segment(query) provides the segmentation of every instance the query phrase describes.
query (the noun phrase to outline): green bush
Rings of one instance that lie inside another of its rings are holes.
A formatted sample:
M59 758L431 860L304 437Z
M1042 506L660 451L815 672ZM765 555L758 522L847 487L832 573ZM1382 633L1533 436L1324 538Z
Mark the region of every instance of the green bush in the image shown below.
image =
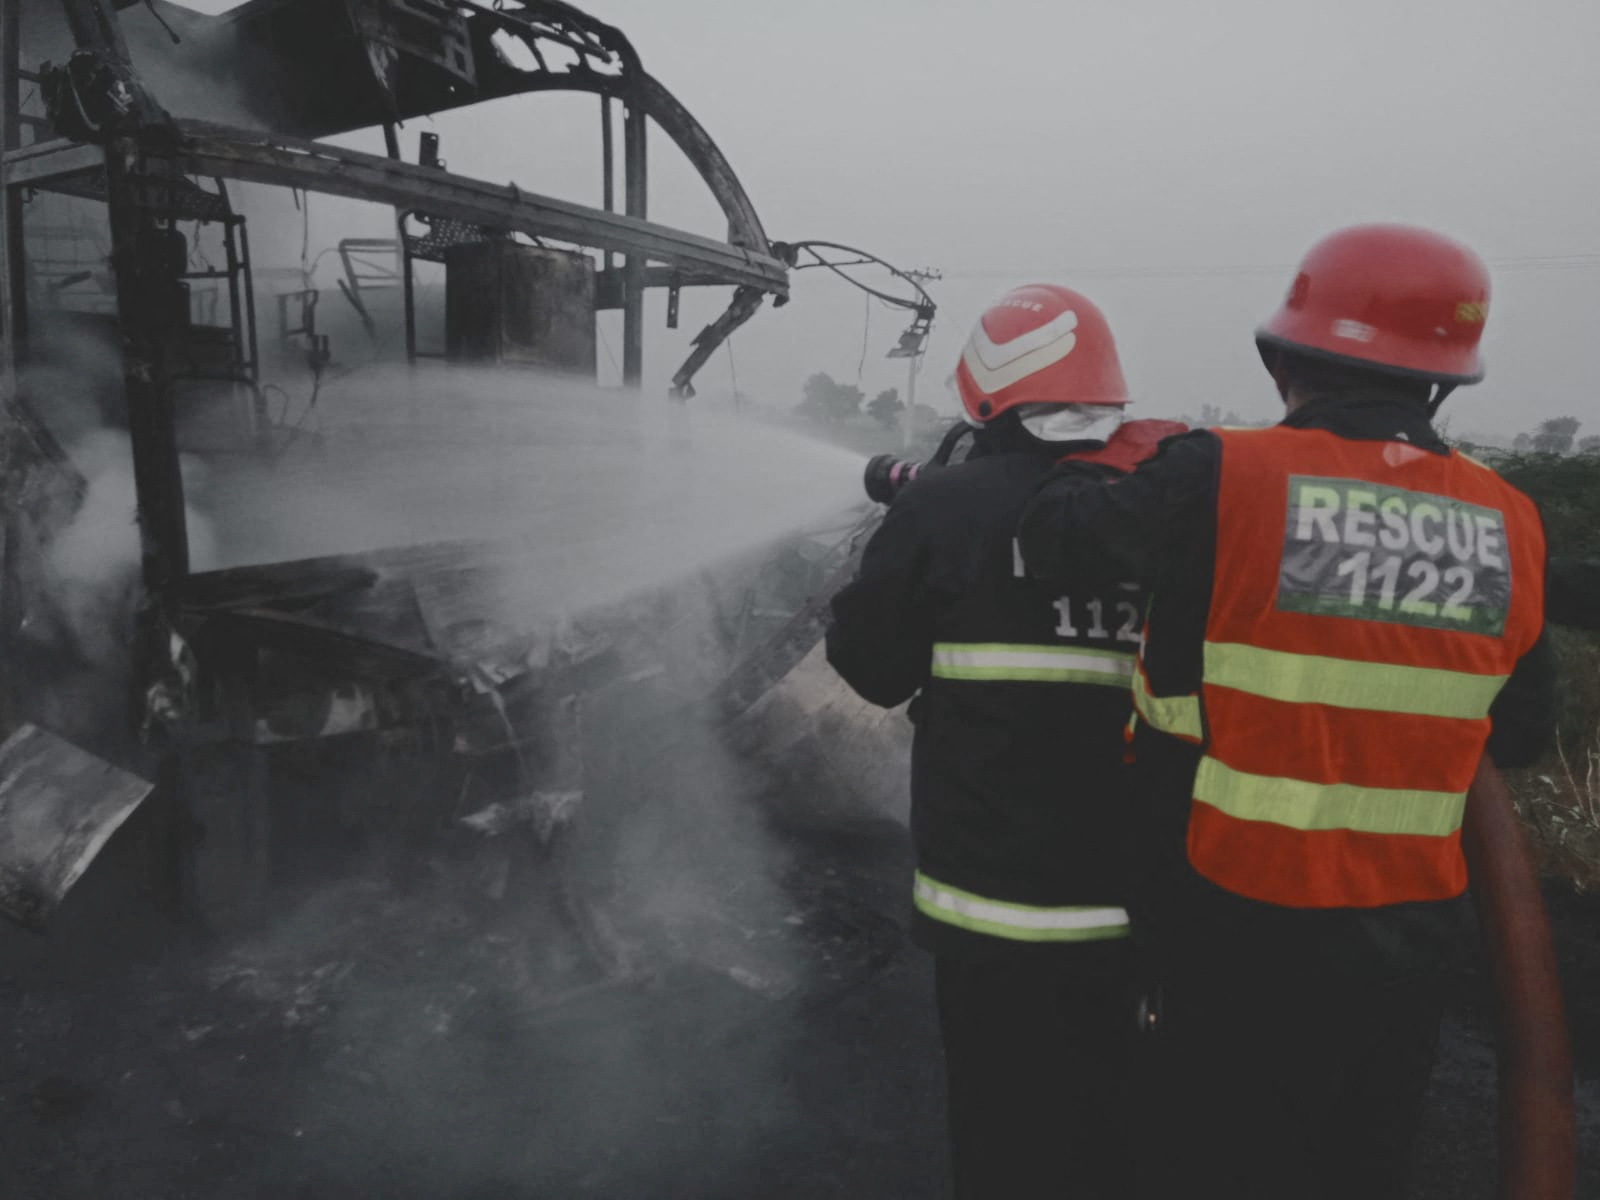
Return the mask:
M1581 886L1600 886L1600 635L1551 626L1550 635L1560 669L1557 743L1537 767L1514 775L1512 785L1549 870L1571 877ZM1600 455L1481 451L1476 454L1536 502L1543 516L1550 555L1558 557L1600 559Z
M1475 451L1476 456L1533 499L1543 515L1551 555L1591 558L1600 557L1600 455L1588 454L1565 456L1546 453Z

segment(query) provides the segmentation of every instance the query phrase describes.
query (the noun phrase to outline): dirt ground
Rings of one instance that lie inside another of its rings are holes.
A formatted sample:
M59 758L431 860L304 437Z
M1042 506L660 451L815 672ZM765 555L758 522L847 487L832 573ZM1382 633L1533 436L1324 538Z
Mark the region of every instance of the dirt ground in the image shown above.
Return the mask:
M400 881L366 872L287 897L270 927L224 943L199 938L127 899L111 865L85 879L48 940L9 931L0 936L0 1019L7 1064L0 1078L0 1151L7 1197L58 1200L227 1200L261 1197L932 1197L944 1194L939 1056L931 1010L929 962L904 940L905 832L890 819L863 819L785 831L781 896L741 923L714 916L679 927L688 942L639 954L621 976L597 974L568 930L511 917L505 904L482 906L446 872ZM1466 982L1445 1029L1415 1197L1466 1200L1492 1195L1493 1053L1481 987ZM1600 1192L1600 898L1553 893L1581 1076L1582 1197Z

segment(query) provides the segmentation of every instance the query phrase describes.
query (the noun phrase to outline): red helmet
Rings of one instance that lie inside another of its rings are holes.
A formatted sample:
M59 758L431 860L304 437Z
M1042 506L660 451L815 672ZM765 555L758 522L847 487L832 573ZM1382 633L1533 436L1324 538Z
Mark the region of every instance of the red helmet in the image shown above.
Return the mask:
M1426 229L1391 224L1350 227L1325 237L1306 254L1285 302L1255 337L1265 360L1274 347L1379 370L1391 374L1453 384L1478 382L1484 374L1478 347L1488 310L1489 286L1487 268L1473 250Z
M982 314L964 350L956 371L956 382L967 416L980 425L1017 406L1037 404L1126 405L1128 396L1110 329L1100 309L1078 292L1053 284L1031 284L1014 289Z

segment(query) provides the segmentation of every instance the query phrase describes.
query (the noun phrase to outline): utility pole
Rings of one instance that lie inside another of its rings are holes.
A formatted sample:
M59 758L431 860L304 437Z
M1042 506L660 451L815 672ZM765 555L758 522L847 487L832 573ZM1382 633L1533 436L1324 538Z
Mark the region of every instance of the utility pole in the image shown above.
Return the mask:
M915 417L916 383L920 361L925 349L926 331L923 342L913 354L908 357L908 377L906 395L905 419L903 423L905 449L910 449L913 443ZM934 282L942 279L942 273L935 268L908 269L904 274L919 286L927 282ZM931 332L931 319L930 315L926 329Z
M918 358L923 354L937 310L936 302L922 284L943 279L940 271L931 268L903 271L876 255L844 244L819 240L790 243L784 249L793 271L819 267L828 268L856 288L894 308L913 312L912 324L900 334L896 345L888 351L887 358L909 360L903 429L905 447L912 446ZM877 266L916 291L914 299L892 294L871 286L850 274L846 267ZM823 251L831 251L852 256L847 262L830 259ZM808 254L812 261L800 261L801 253ZM753 303L759 303L759 294L752 294Z

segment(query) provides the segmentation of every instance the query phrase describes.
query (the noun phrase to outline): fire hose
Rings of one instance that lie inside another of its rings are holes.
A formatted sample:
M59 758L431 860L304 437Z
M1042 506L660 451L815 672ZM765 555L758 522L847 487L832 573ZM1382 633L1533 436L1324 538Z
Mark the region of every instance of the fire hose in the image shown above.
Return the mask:
M1495 1002L1498 1046L1498 1200L1571 1200L1575 1186L1575 1143L1572 1063L1558 970L1548 918L1529 851L1503 779L1486 755L1468 793L1462 843L1487 955Z

